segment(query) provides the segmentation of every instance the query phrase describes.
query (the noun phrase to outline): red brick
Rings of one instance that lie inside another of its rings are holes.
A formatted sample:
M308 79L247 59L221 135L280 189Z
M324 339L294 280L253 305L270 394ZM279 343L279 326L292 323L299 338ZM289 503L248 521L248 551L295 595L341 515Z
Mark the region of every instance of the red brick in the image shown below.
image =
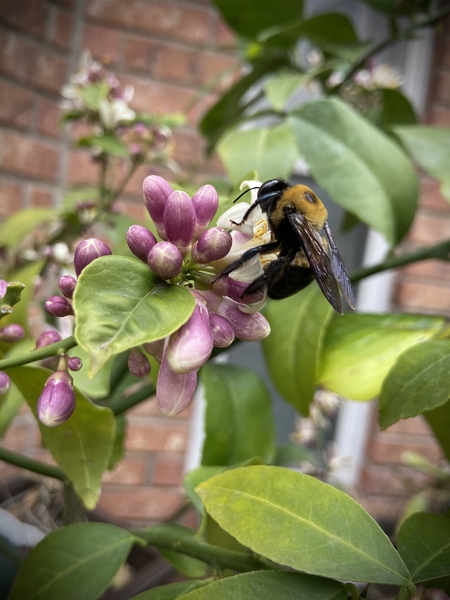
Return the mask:
M420 197L420 205L427 209L435 211L442 211L448 213L444 216L448 216L449 206L449 201L444 199L440 192L440 183L437 181L426 177L421 178Z
M107 63L111 62L116 64L120 59L120 49L122 41L122 33L120 30L93 24L86 24L83 33L83 48L89 50L94 58Z
M55 181L57 177L59 156L57 150L52 146L30 138L20 133L4 131L0 133L0 169L23 175L28 178L49 181Z
M112 488L108 486L104 490L99 503L99 508L104 510L113 515L128 520L136 519L151 520L164 520L172 517L179 508L183 500L183 496L180 492L169 489L157 489L144 487L123 489Z
M388 434L381 434L370 442L368 456L374 463L388 465L397 464L401 463L402 454L408 452L414 452L422 455L432 462L436 462L441 459L442 455L441 451L438 446L431 437L429 438L421 437L419 440L411 436L407 441L403 435L401 440Z
M419 211L416 217L412 227L408 235L408 239L419 246L435 244L440 241L448 240L448 233L450 226L450 213L444 216L442 215L427 214Z
M443 71L438 74L436 85L436 94L435 98L437 102L441 103L448 106L450 103L450 72Z
M53 7L53 16L51 40L56 47L65 50L69 50L71 46L72 42L74 19L72 14L57 7Z
M406 419L402 419L388 428L385 433L392 434L401 434L417 436L426 436L431 437L432 435L429 427L425 419L421 415L416 417Z
M0 84L0 122L1 122L21 128L25 128L30 127L33 115L33 93L29 90L18 85L3 80Z
M440 260L427 260L412 264L399 270L398 272L400 286L403 281L411 281L412 278L434 279L434 281L424 281L421 283L427 283L439 285L442 281L446 281L450 282L450 263Z
M42 186L32 185L30 192L30 205L33 207L51 207L53 204L53 192L50 188Z
M44 97L40 97L38 101L37 118L37 128L38 132L48 137L57 139L61 137L62 131L60 124L60 119L63 114L58 101L54 101Z
M2 221L14 212L21 209L23 206L23 190L22 186L15 182L6 179L0 176L0 221Z
M134 485L142 485L146 482L147 466L147 461L143 456L129 455L121 460L112 471L107 471L103 479L103 483L110 483L121 484L129 486Z
M181 456L169 456L162 454L156 456L153 473L153 484L157 486L178 486L182 484L182 480L184 465L184 458Z
M220 47L234 47L236 43L236 37L234 33L224 21L217 14L216 21L216 44Z
M191 131L187 129L178 128L174 133L175 150L174 155L175 160L183 167L198 168L205 163L205 143L196 132Z
M0 14L0 20L9 25L38 37L42 39L45 37L49 12L49 3L47 2L32 0L2 0L2 4Z
M158 424L157 422L147 426L136 424L130 418L126 442L126 449L131 450L153 452L172 452L181 453L185 451L187 442L187 428L179 425L179 421L173 425Z
M98 164L94 162L89 153L81 150L71 150L69 156L67 178L67 183L70 185L79 185L96 183L98 178L99 168Z
M446 127L450 128L450 109L446 108L447 107L440 106L433 104L429 112L428 122L433 125L439 126Z
M234 73L238 71L238 61L235 57L204 51L198 57L198 83L207 84L215 81L219 76L221 79L219 89L224 90L231 84L231 75L225 76L226 72Z
M439 285L432 285L428 282L426 283L411 281L404 281L397 287L396 294L396 303L406 310L421 312L429 314L435 314L450 315L450 287L443 287Z
M399 496L410 497L411 495L432 484L433 479L413 469L396 465L391 469L385 467L373 466L366 466L361 473L358 489L364 494L377 495L381 492L385 496Z
M179 1L167 0L152 0L152 2L144 2L140 0L130 0L125 3L120 0L91 0L87 6L87 16L92 19L100 20L104 23L111 23L127 29L133 29L170 36L171 39L183 40L197 44L205 45L211 42L211 35L212 13L210 7L195 7Z

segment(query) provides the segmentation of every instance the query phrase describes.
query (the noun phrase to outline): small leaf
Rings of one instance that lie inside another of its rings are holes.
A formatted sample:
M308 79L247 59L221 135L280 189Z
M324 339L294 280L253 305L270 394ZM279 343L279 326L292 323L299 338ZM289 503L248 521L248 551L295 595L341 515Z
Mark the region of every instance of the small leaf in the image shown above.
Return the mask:
M189 592L205 584L201 581L184 581L182 582L173 583L153 588L139 594L137 596L133 596L131 600L175 600L182 597Z
M315 283L298 294L284 300L270 303L265 313L271 327L271 334L263 343L263 350L270 374L276 387L286 400L292 404L301 414L307 415L317 384L317 378L325 333L333 311Z
M106 82L92 83L81 88L79 92L81 100L85 103L87 107L94 111L98 111L101 101L106 99L110 90L110 85Z
M447 458L450 462L450 438L449 434L450 428L450 400L445 403L431 410L425 412L424 416L433 432L436 439L439 443Z
M241 182L247 173L254 169L259 174L264 174L264 179L287 177L291 172L298 155L295 140L290 129L287 125L283 124L273 127L242 130L230 130L218 144L218 152L233 183Z
M118 137L112 134L104 134L100 135L94 135L81 138L77 141L79 146L92 148L111 155L125 158L129 156L130 152L125 143L121 141Z
M39 423L43 443L50 451L54 459L61 467L74 487L87 509L91 510L96 506L101 490L101 478L109 463L115 437L115 420L112 411L108 408L96 406L92 403L75 388L76 402L75 411L69 419L56 427L50 428ZM36 405L50 372L42 368L30 367L17 367L8 370L9 375L25 398L36 417Z
M430 411L446 403L450 396L450 340L430 340L421 344L417 345L402 353L384 381L379 400L379 418L380 426L384 429L398 420L418 415L426 411Z
M398 550L411 573L413 582L417 583L450 575L450 519L445 516L427 513L415 513L403 522L397 536Z
M123 529L104 523L77 523L54 531L42 540L26 557L20 567L9 596L8 600L81 600L96 600L107 587L128 555L135 538Z
M5 434L14 419L23 405L24 404L24 400L23 396L13 382L12 382L7 393L0 398L0 439Z
M172 333L187 321L196 305L192 294L179 286L167 284L155 276L148 267L136 259L122 256L104 256L95 260L82 271L75 290L74 299L74 308L77 319L75 333L78 343L90 354L92 361L91 375L97 373L110 357L136 346L163 338Z
M384 129L388 129L394 126L403 125L414 125L417 121L417 117L413 108L406 96L396 89L385 88L380 91L382 98L382 109L377 124Z
M202 466L221 465L232 465L259 456L265 462L270 462L275 452L275 435L270 397L264 383L257 374L241 367L219 364L207 364L202 369L201 373L206 403L205 426L205 438L202 455Z
M41 259L28 264L14 272L14 279L18 280L18 284L13 293L16 301L20 296L20 301L15 304L13 311L2 319L1 325L2 327L10 323L16 323L22 325L26 331L28 331L29 311L30 304L35 294L35 283L45 263ZM20 289L24 284L25 288Z
M264 91L267 98L275 110L281 111L285 108L286 104L296 90L302 87L313 79L315 75L312 71L311 73L300 74L296 73L288 73L276 74L268 78L264 83Z
M31 208L17 211L7 219L0 225L0 238L2 246L11 247L20 245L27 236L39 226L55 217L56 213L55 209L43 208Z
M187 600L272 600L276 599L289 600L345 600L347 596L345 587L342 583L304 574L275 571L257 571L224 578L183 596Z
M227 531L241 543L272 561L307 573L344 580L402 585L411 582L408 570L385 534L369 514L348 495L310 476L277 467L261 466L253 466L231 470L207 480L196 489L202 499L209 514Z

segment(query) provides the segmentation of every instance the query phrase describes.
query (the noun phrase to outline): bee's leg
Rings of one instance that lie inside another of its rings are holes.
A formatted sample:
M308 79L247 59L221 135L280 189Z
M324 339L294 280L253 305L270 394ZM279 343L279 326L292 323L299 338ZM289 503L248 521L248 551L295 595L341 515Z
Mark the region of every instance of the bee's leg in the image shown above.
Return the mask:
M255 256L260 253L264 254L275 251L279 246L279 241L274 241L263 245L258 246L251 248L245 252L240 258L229 265L220 273L216 279L223 277L229 274L233 271L240 267Z
M277 259L270 262L266 267L263 274L251 283L244 292L244 295L250 294L256 292L265 287L266 287L270 295L271 288L277 286L279 281L283 279L289 266L295 255L295 249L291 249L285 253L280 253Z

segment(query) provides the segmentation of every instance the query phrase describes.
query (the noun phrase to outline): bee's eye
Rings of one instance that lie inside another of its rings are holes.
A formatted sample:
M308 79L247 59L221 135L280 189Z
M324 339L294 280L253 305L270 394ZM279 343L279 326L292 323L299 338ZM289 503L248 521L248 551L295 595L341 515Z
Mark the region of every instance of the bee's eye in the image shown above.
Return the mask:
M276 193L280 192L288 187L288 185L285 181L278 179L273 179L265 182L261 185L258 191L258 198L260 198L267 195L267 194L271 194L275 195Z
M310 193L306 191L304 194L305 198L311 203L316 203L316 198Z

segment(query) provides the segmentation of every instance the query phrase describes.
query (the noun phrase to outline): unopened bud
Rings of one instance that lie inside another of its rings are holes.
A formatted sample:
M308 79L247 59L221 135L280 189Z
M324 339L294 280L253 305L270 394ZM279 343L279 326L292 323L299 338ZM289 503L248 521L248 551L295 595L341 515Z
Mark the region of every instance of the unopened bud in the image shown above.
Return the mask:
M213 338L210 324L208 311L204 303L197 302L194 310L188 321L169 337L168 345L166 354L168 363L172 371L179 373L183 373L200 368L208 359L211 353L213 346Z
M8 283L6 280L0 279L0 299L2 299L5 295L8 287Z
M36 342L36 349L48 346L54 343L58 342L62 340L62 336L57 332L53 330L48 330L39 335Z
M48 314L58 317L62 317L74 314L73 309L71 302L67 299L61 296L52 296L46 301L45 305L45 309Z
M73 276L65 275L60 278L58 286L64 297L68 299L72 299L73 295L77 282L77 280Z
M195 237L198 238L201 233L209 224L217 211L219 199L218 198L218 194L215 188L209 184L204 186L203 186L196 192L192 198L192 202L196 213L196 222Z
M146 263L148 254L152 247L156 244L157 240L151 231L144 227L136 224L131 226L128 230L126 237L127 243L132 253L141 260Z
M270 334L270 326L268 322L262 314L258 312L250 314L241 311L238 303L228 298L224 298L220 303L217 309L217 313L221 316L225 317L231 324L235 332L236 337L243 341L258 341L264 339Z
M139 378L142 378L146 376L150 373L150 364L146 356L141 352L135 348L133 348L130 353L128 359L128 367L132 375Z
M229 321L226 318L212 312L210 314L210 323L213 339L214 346L219 348L223 348L227 347L231 345L235 338L235 332L233 327Z
M78 277L83 269L94 260L100 257L100 256L111 255L112 253L109 247L101 240L94 238L89 238L79 243L75 251L74 258L74 269Z
M78 357L75 356L71 357L67 357L67 366L70 370L75 372L80 370L81 369L83 365L82 360Z
M197 371L190 371L186 373L174 373L171 369L164 355L157 378L157 389L156 394L158 407L163 414L170 416L178 414L189 404L194 395L197 383Z
M66 371L58 370L48 378L43 391L38 400L37 407L37 412L39 420L48 427L52 427L60 424L66 421L72 414L75 408L75 395L72 383L73 379Z
M198 240L193 247L192 252L192 256L196 262L203 263L209 263L220 259L227 255L231 248L232 244L232 238L229 232L220 228L216 227L205 230L200 236Z
M11 382L9 377L4 371L0 371L0 396L5 394L9 389L10 385Z
M143 347L146 352L157 359L160 363L161 362L163 354L165 343L165 338L164 338L151 342L143 344Z
M167 199L173 191L169 183L161 177L154 175L146 177L143 183L143 191L146 207L149 214L156 226L158 234L163 240L167 239L163 220L164 208Z
M163 218L167 239L178 247L185 248L191 243L195 228L196 222L196 216L194 207L190 198L185 192L177 190L172 193L168 198L165 204Z
M149 252L147 258L147 262L154 273L163 279L171 279L180 274L183 258L183 257L180 251L175 245L170 242L158 242Z
M13 343L18 341L22 339L25 335L25 330L21 325L17 324L10 324L0 329L0 342L9 343Z

